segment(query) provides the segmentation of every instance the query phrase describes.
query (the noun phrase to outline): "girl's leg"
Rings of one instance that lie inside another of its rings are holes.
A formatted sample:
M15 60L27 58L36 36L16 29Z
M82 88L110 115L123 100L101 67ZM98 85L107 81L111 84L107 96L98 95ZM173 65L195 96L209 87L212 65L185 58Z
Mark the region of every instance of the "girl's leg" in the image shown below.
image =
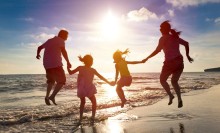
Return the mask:
M85 97L81 97L80 100L81 100L80 107L80 118L79 122L81 122L83 118L83 114L85 103L86 102Z
M96 98L94 94L93 96L89 98L92 104L92 121L94 121L96 112L97 105L96 102Z
M122 104L121 102L121 106L123 109L125 102L126 104L127 99L125 98L124 91L123 91L121 86L119 85L117 85L116 90L116 91L118 95L121 100Z
M183 106L181 96L180 85L179 87L178 81L183 71L184 70L180 70L174 73L173 74L171 80L172 85L177 95L178 99L178 108L181 108Z
M169 96L169 101L168 105L171 105L172 103L172 99L173 101L174 97L171 92L170 89L170 87L168 83L167 84L167 80L170 75L171 74L167 72L162 70L160 77L160 82L163 87Z

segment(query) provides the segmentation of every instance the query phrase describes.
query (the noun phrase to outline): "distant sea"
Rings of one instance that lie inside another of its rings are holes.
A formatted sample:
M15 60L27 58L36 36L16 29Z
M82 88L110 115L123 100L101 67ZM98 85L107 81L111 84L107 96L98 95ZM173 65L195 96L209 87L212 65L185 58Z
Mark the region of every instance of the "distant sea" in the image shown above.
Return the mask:
M77 75L67 75L67 82L66 84L56 98L58 104L57 106L53 105L49 106L45 105L44 100L46 89L46 79L44 74L30 74L26 75L23 74L19 75L0 75L0 131L7 132L50 132L63 130L63 132L68 131L68 125L76 123L79 117L79 99L76 95L76 83ZM159 77L160 73L132 73L133 81L131 87L124 87L123 89L129 102L124 108L120 108L120 101L115 91L115 87L110 86L99 79L95 76L94 82L97 88L97 109L96 122L99 122L103 120L122 112L125 112L135 107L149 105L156 103L167 95L165 91L159 83ZM183 73L179 81L180 86L182 87L181 92L186 93L190 91L204 90L220 83L220 73L210 72L188 72ZM85 107L84 124L87 124L86 120L91 116L91 104L88 99ZM110 81L114 80L114 74L103 74ZM175 93L172 87L171 88L172 92ZM170 79L168 81L170 84Z

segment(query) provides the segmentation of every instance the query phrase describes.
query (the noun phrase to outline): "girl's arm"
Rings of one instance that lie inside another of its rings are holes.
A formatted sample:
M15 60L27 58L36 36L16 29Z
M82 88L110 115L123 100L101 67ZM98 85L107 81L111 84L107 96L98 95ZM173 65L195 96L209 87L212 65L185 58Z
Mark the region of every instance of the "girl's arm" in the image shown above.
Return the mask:
M99 74L95 69L94 74L100 78L102 80L111 85L115 85L111 82L110 82L100 74Z
M116 72L115 77L115 83L116 83L118 78L119 72L117 65L118 64L115 64L115 68Z
M68 73L71 75L79 71L79 67L75 68L77 69L71 70L69 69L71 68L67 67Z
M128 65L129 64L136 64L145 63L142 61L126 61Z

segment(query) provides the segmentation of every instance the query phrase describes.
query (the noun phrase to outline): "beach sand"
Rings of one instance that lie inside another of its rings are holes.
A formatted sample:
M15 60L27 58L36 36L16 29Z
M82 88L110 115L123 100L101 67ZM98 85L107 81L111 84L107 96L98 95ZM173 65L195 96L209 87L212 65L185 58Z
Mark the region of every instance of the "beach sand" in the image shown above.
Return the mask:
M173 104L169 106L167 105L168 101L168 96L157 103L149 106L138 107L131 110L125 113L122 113L114 117L110 117L106 120L93 126L83 126L78 128L73 131L79 133L220 133L220 108L219 104L220 94L220 85L217 85L209 89L193 91L183 94L183 107L179 109L177 106L177 98L173 99Z

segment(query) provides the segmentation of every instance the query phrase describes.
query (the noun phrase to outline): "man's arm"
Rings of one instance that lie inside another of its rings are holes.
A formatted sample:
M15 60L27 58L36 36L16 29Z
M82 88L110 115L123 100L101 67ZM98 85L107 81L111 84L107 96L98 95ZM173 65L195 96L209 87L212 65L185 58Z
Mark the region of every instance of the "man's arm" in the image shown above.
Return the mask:
M68 55L66 51L65 47L62 47L61 50L63 56L67 63L67 67L70 68L71 68L71 65L69 61Z
M148 57L142 60L142 62L145 62L150 58L156 55L161 51L157 49L155 49Z
M43 48L42 44L41 46L38 47L37 52L36 58L39 59L41 58L40 53Z

